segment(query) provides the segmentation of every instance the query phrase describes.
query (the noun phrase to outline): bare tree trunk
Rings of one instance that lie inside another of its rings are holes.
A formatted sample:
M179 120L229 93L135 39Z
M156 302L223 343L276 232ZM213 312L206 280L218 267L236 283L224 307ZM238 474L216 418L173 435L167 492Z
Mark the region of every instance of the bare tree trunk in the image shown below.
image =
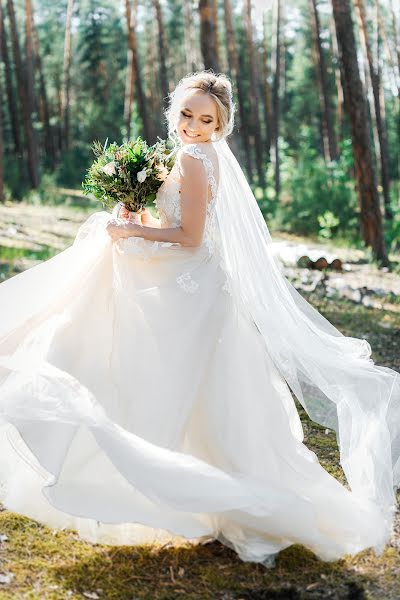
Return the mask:
M150 135L149 142L154 144L158 134L162 129L162 116L159 109L162 103L159 91L158 80L157 74L159 71L156 54L156 33L154 29L154 23L153 19L146 18L145 27L146 53L146 58L144 66L144 80L147 84L146 89L146 98L148 107Z
M34 21L33 22L33 33L34 51L39 79L39 89L40 93L39 100L39 110L40 118L43 124L44 136L44 145L46 154L51 164L55 164L56 153L52 129L50 123L50 112L45 79L42 64L39 40Z
M376 69L378 88L378 104L380 115L380 123L381 131L380 135L381 151L381 167L382 185L384 197L384 204L385 216L387 220L393 220L393 212L391 207L390 190L389 147L386 114L384 87L382 80L382 63L381 40L381 24L379 0L375 0L376 18Z
M150 132L148 118L146 100L140 72L137 48L136 29L136 22L137 0L135 0L134 11L131 10L130 0L125 0L125 9L127 22L128 36L128 46L132 57L131 61L132 81L132 85L136 95L138 106L138 111L142 122L144 139L148 140L150 136ZM126 123L127 137L130 138L130 114L129 116L129 124L127 120Z
M365 244L372 247L374 255L381 264L388 265L388 260L383 233L382 222L376 183L376 179L367 124L366 103L358 66L356 48L350 4L349 0L332 0L333 11L336 27L339 49L345 80L345 96L352 137L352 142L356 177L360 202L361 229Z
M275 191L275 196L277 200L279 199L281 183L280 182L280 168L279 145L279 132L280 110L280 77L281 61L280 57L281 51L281 37L280 33L281 25L281 0L275 0L274 9L274 34L273 36L275 40L274 57L274 72L273 95L273 127L272 129L273 135L272 139L273 143L273 159L274 169Z
M5 71L5 79L8 108L10 118L13 141L15 153L20 159L23 154L20 131L19 120L17 116L18 108L18 101L15 95L12 79L11 67L7 44L3 10L0 14L2 33L2 37L0 50L2 53L2 59L4 63Z
M205 69L213 69L214 72L220 72L219 64L217 32L217 25L215 21L215 7L214 0L200 0L199 3L200 25L200 38L202 55Z
M2 79L0 75L0 203L4 202L5 198L4 193L4 151L3 128L3 105L4 107L3 98ZM3 14L2 1L0 0L0 67L3 61L3 50L2 52L4 38L3 31Z
M68 0L65 31L64 45L63 74L61 92L61 140L62 144L65 149L69 149L69 120L70 98L70 78L72 55L72 48L71 44L72 38L72 19L74 7L74 0Z
M374 65L371 47L368 34L366 19L365 8L362 0L354 0L359 23L359 30L363 48L368 64L368 73L371 84L373 96L373 106L370 111L374 113L378 141L376 150L377 158L380 162L381 170L381 181L383 192L385 212L385 216L388 220L393 218L393 214L390 207L390 189L389 168L388 145L386 131L386 125L382 117L382 112L380 90L381 85L378 73Z
M32 118L25 80L22 67L21 57L18 34L14 9L13 0L7 0L7 9L9 18L16 75L20 100L22 112L22 118L24 127L25 137L28 159L28 168L30 180L32 187L36 188L39 182L38 171L38 163L37 148L32 123Z
M394 84L397 88L398 92L397 96L400 98L400 62L396 62L399 56L394 57L389 43L387 37L385 25L382 19L381 15L379 10L379 27L383 40L386 56L391 69ZM396 27L397 27L396 22L395 14L393 12L392 19L394 32L393 34L395 45L398 45L398 39ZM400 47L399 50L400 53Z
M192 0L185 0L183 4L184 18L185 23L184 38L185 48L186 64L186 68L187 72L195 72L197 68L196 64L195 47L195 43L193 23L193 4Z
M240 125L241 125L240 136L243 142L244 150L244 159L248 176L251 178L252 174L252 166L250 146L248 134L247 117L245 106L243 82L240 71L240 67L237 47L234 30L232 7L231 0L224 0L224 12L226 36L228 63L230 72L232 77L236 83L238 98Z
M269 59L268 36L266 15L266 11L264 14L263 27L263 70L264 108L266 124L266 160L269 161L271 148L272 135L272 92L269 80Z
M263 142L261 136L261 125L259 111L259 98L254 50L254 46L252 26L251 0L245 0L243 8L244 26L245 30L247 53L249 61L250 71L249 75L250 83L250 117L251 131L254 141L256 156L256 165L259 185L264 189L265 183Z
M26 76L26 84L28 100L31 113L34 111L35 100L34 93L34 73L35 67L34 62L33 39L33 19L32 4L31 0L25 0L25 27L26 49L26 66L25 70Z
M336 30L334 19L333 18L330 22L331 39L333 60L335 73L335 77L337 96L337 102L336 115L338 130L338 139L342 141L344 134L344 95L342 81L342 70L339 58L339 53L337 41Z
M397 62L399 79L400 77L400 38L398 30L398 20L399 16L397 12L397 18L393 0L391 0L391 12L393 28L393 33L396 50Z
M130 27L136 28L135 27L137 16L138 4L135 0L132 11L130 4L130 0L126 0L125 4L128 32L127 66L126 72L125 85L124 110L124 119L125 133L128 140L131 134L131 125L132 107L134 92L134 85L136 77L135 72L136 67L133 58L133 51L131 47L130 36Z
M322 121L322 133L324 157L326 162L337 159L337 148L332 116L330 107L326 68L320 33L320 26L319 17L316 0L310 0L310 6L314 48L315 46L315 54L318 77L319 89L319 97Z
M56 136L56 141L57 153L58 157L61 153L63 148L63 131L62 108L62 73L56 73L54 82L56 90L56 110L58 117L57 124L55 128Z
M167 50L162 12L159 0L153 0L156 15L158 30L159 59L160 69L160 79L162 99L162 108L165 110L168 104L168 100L169 88L167 72L166 57ZM162 125L164 135L166 133L164 121Z
M212 8L212 20L214 24L215 32L215 39L216 57L219 71L221 69L220 36L219 30L218 11L218 0L214 0L211 2Z

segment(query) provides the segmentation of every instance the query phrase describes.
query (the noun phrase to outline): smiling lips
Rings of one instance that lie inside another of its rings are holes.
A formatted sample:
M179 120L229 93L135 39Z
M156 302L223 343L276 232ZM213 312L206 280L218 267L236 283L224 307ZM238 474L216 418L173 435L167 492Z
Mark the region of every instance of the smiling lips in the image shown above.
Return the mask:
M198 137L197 133L196 135L192 135L187 132L184 130L185 134L189 137L194 138Z

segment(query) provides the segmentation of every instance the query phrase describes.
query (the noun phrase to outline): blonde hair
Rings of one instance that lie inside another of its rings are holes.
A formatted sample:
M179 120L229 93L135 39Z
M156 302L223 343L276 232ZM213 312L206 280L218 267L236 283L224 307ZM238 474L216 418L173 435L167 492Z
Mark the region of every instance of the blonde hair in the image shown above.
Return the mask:
M168 136L176 141L177 133L176 128L180 103L184 96L191 90L200 90L205 93L209 94L211 98L215 101L217 110L218 128L212 135L211 140L217 141L231 134L233 130L234 122L235 105L232 96L232 85L230 79L224 74L220 73L216 74L211 70L190 73L181 79L173 91L168 95L169 105L165 112L165 116L168 128Z

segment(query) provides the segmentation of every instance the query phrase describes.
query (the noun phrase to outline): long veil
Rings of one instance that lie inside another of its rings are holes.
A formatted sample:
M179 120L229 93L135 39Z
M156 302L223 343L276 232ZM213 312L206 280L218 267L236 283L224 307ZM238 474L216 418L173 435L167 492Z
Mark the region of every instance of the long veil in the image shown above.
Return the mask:
M380 507L389 528L392 521L396 502L394 489L400 483L400 378L397 372L389 368L375 365L371 357L371 348L368 341L345 336L303 298L284 276L282 269L274 255L271 236L256 200L237 160L224 139L213 143L219 157L220 175L220 193L216 209L222 254L232 295L249 312L265 343L266 348L287 383L312 420L336 431L340 452L341 464L352 492L361 499L374 502Z

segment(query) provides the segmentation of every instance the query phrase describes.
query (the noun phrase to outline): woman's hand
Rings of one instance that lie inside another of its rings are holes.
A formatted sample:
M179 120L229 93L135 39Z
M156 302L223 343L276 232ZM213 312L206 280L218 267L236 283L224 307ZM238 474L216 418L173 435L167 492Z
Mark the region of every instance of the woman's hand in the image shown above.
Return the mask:
M119 218L127 220L134 223L140 224L142 223L141 218L144 209L139 210L141 211L133 212L129 211L124 205L120 208L119 213Z
M111 238L113 242L126 238L134 236L140 236L140 232L141 226L122 219L112 219L108 222L106 226L106 230L108 234Z
M153 226L155 220L151 213L147 208L143 208L141 212L140 211L141 219L141 223L146 226Z

